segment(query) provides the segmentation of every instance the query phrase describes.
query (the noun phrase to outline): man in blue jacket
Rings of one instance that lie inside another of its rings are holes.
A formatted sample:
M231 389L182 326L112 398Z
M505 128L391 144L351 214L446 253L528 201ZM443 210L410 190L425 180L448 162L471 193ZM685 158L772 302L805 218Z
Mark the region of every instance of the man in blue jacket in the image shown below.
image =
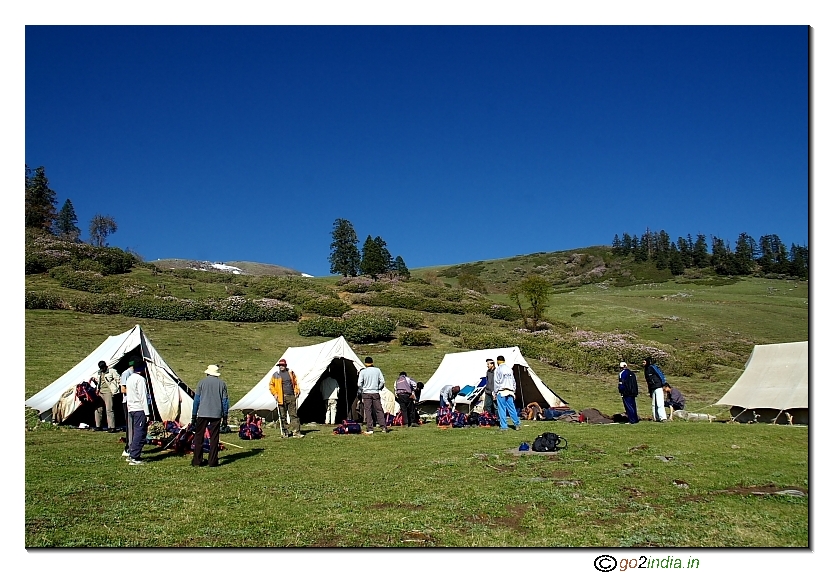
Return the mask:
M635 374L628 368L628 364L623 361L619 363L621 370L619 377L618 390L621 396L629 422L632 424L638 423L639 419L637 412L636 397L638 394L638 384Z
M227 419L229 406L227 385L220 377L218 365L209 365L205 372L207 376L198 383L195 393L192 415L192 421L194 425L194 453L191 466L200 467L203 463L203 445L206 428L209 432L209 446L208 467L214 467L218 466L220 422Z

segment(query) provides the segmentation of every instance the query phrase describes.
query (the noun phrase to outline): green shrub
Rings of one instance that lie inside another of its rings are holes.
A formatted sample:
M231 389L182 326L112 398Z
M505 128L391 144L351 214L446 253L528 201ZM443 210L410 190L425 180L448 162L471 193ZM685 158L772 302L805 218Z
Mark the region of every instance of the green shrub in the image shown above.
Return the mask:
M460 288L472 290L484 294L487 292L486 285L479 277L472 274L464 273L459 275L458 282Z
M401 310L392 310L386 313L388 317L393 320L397 327L414 328L418 328L422 326L424 321L421 313L415 311Z
M193 320L204 320L211 319L212 308L206 304L187 300L181 300L170 298L157 298L144 296L124 300L121 311L122 315L140 318L178 321Z
M120 249L112 247L106 247L104 248L98 248L93 255L93 260L102 265L103 269L102 274L107 275L118 274L122 274L130 271L137 259L135 256Z
M344 321L344 337L349 341L353 343L367 343L387 339L391 336L396 327L395 323L389 318L368 313L363 313L352 316Z
M51 310L66 309L67 305L60 296L54 293L43 291L26 290L25 295L25 309L46 309Z
M123 304L122 298L116 295L110 294L100 295L102 294L88 294L86 295L78 295L73 298L72 305L75 311L92 314L98 314L113 315L121 313Z
M85 271L104 275L105 266L101 262L87 258L82 259L76 259L72 261L71 266L75 271Z
M511 321L519 319L521 317L519 312L510 306L498 304L492 304L484 313L492 318L507 321Z
M299 321L298 326L298 334L305 337L318 336L334 338L343 335L345 326L345 322L341 320L323 316L312 318Z
M313 298L305 302L302 307L305 312L317 314L322 316L337 317L341 316L352 307L338 298L319 297L321 298Z
M296 310L290 304L282 304L267 306L238 296L234 296L213 304L211 310L210 319L222 321L237 322L280 322L297 320L299 316Z
M76 271L71 266L65 265L52 268L49 273L51 277L57 281L60 286L75 290L94 293L100 293L104 291L107 285L100 274L88 271Z
M463 331L461 327L457 325L447 324L443 324L438 327L439 332L445 335L453 337L457 337L461 335Z
M399 334L399 340L401 345L406 346L426 346L431 344L431 335L429 331L425 330L408 330Z

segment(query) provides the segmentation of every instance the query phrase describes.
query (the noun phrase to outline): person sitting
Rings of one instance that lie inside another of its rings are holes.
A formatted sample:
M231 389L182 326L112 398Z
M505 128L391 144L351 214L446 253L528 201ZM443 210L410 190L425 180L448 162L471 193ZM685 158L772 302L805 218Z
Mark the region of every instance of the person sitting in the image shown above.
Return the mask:
M663 387L664 397L664 406L672 409L670 418L673 418L673 411L684 410L685 406L685 398L681 392L677 389L667 384Z

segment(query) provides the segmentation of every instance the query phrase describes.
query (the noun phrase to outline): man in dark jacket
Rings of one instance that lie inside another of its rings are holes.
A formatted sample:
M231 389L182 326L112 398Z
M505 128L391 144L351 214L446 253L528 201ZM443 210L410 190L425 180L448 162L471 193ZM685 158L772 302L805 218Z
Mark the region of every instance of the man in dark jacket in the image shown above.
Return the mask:
M486 376L487 380L484 393L484 412L487 412L492 415L497 415L497 410L494 398L494 379L495 363L491 358L486 360L487 368Z
M628 368L628 364L623 361L619 363L621 370L619 378L618 390L621 396L629 422L632 424L638 423L639 419L637 412L636 397L638 394L638 387L635 374Z
M208 467L218 467L220 421L227 419L229 407L228 394L226 383L220 377L218 365L209 365L205 372L207 376L197 384L192 411L192 421L194 425L194 450L192 465L198 467L202 465L204 435L207 428L209 432L209 448Z
M663 406L671 408L670 418L672 421L674 416L673 412L679 410L684 410L685 404L685 398L681 392L677 388L673 388L667 383L663 388L665 401Z
M649 356L643 360L644 374L647 385L648 393L652 400L652 417L654 421L664 422L667 421L666 413L664 405L663 382L661 378L652 365L652 358Z

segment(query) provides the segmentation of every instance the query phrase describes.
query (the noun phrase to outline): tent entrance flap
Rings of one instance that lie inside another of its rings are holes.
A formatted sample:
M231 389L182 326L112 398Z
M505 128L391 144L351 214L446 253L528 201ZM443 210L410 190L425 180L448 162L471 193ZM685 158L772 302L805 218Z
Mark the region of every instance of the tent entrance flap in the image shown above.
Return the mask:
M350 360L336 356L330 363L329 372L325 371L315 383L298 411L300 423L309 423L313 422L321 424L325 423L327 403L321 392L321 383L329 374L338 382L339 390L336 418L337 424L349 417L349 406L357 395L357 389L358 373Z

